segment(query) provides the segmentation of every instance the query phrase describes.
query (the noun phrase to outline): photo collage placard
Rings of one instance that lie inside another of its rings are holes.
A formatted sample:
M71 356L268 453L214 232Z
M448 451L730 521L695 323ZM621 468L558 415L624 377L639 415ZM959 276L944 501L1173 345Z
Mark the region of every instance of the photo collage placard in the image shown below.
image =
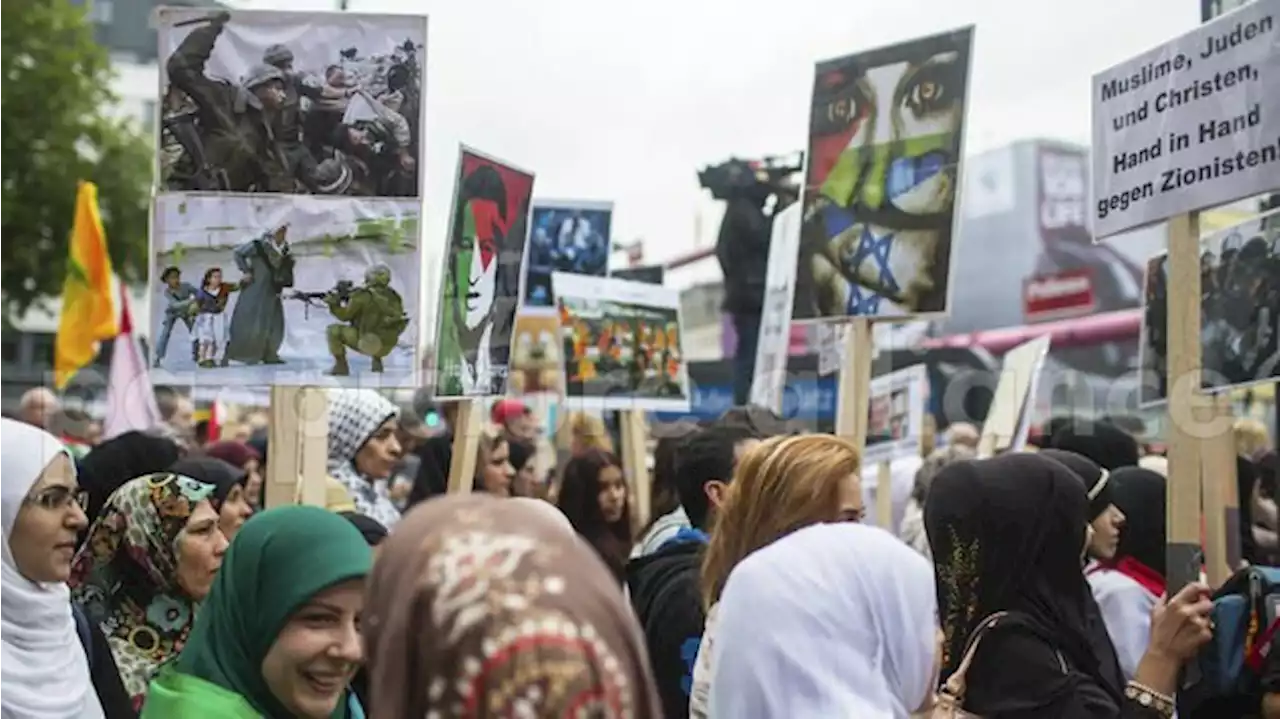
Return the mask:
M152 380L158 384L249 386L281 385L399 387L416 385L422 283L420 206L424 172L422 132L424 128L427 22L424 16L164 8L157 10L160 56L158 186L153 219L151 285Z

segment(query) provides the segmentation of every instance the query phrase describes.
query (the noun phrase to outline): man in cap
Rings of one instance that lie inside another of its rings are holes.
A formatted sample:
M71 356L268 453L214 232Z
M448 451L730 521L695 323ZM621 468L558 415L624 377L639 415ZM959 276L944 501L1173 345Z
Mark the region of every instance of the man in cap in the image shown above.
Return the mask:
M494 424L501 425L509 440L528 442L536 438L538 430L537 422L531 409L523 402L517 399L505 398L496 402L491 409L491 419Z
M208 77L205 69L216 42L231 15L224 11L210 16L206 25L200 26L187 35L165 63L170 81L186 94L196 105L204 158L207 164L225 173L228 190L246 192L293 192L296 188L286 148L276 135L271 116L281 111L287 100L285 74L277 67L265 63L253 66L238 85Z

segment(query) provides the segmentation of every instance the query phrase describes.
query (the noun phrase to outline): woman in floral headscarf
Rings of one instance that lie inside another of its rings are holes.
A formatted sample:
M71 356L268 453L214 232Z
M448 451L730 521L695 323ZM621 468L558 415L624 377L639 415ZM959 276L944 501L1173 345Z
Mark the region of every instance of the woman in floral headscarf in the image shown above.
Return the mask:
M198 603L207 595L228 544L218 526L219 516L210 501L217 487L175 473L159 473L133 479L112 494L89 530L88 538L73 561L71 581L73 599L83 606L90 620L99 623L108 641L123 681L136 709L141 707L150 681L159 664L180 652L190 632Z

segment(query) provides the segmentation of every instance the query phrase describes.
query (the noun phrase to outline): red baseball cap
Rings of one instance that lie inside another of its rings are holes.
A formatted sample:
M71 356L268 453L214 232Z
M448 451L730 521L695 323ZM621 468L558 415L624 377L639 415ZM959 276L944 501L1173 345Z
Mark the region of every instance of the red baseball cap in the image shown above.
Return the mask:
M530 408L520 400L507 398L500 400L494 404L491 410L491 419L494 424L505 424L515 418L526 415L531 413Z

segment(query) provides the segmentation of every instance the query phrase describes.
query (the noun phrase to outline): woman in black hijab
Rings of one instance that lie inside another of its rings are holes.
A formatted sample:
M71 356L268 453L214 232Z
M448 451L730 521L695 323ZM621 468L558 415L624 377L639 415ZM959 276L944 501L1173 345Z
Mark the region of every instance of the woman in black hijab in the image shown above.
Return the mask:
M238 530L254 512L245 491L245 485L248 475L246 470L215 457L202 455L183 458L169 467L169 471L215 486L215 492L210 499L213 507L219 514L219 528L228 540L233 539Z
M1110 473L1082 455L1061 450L1042 450L1038 455L1058 462L1070 470L1080 481L1089 500L1088 515L1091 531L1087 532L1086 558L1090 562L1085 568L1086 577L1098 559L1114 557L1125 517L1114 504L1114 495ZM1122 693L1126 678L1102 609L1091 593L1086 602L1086 623L1094 650L1099 659L1099 677L1110 695L1118 695ZM1139 650L1139 658L1146 647L1145 641Z
M180 447L170 439L138 431L130 431L99 444L77 462L77 478L81 489L86 492L87 502L84 509L91 525L112 494L129 480L165 470L181 456ZM87 526L79 535L79 542L83 542L88 530Z
M1141 455L1141 448L1134 437L1110 422L1076 419L1059 427L1052 436L1050 447L1083 455L1104 469L1111 471L1127 466L1137 466Z
M1087 553L1091 560L1108 560L1114 557L1125 521L1125 514L1114 503L1110 472L1091 459L1079 453L1057 449L1041 450L1039 455L1056 461L1064 465L1079 477L1084 483L1089 500L1089 523L1093 530Z
M1150 640L1151 613L1166 589L1166 480L1161 474L1142 468L1130 467L1117 470L1111 477L1112 494L1117 505L1127 518L1117 550L1111 559L1098 562L1086 574L1125 676L1132 677Z
M1111 686L1107 658L1099 655L1090 630L1090 590L1081 569L1089 510L1087 493L1079 477L1060 463L1038 455L1015 453L990 459L952 464L940 472L926 501L925 524L935 562L939 613L945 637L941 676L944 681L957 671L971 634L996 613L1007 612L983 638L965 678L968 688L964 709L991 719L1097 719L1170 716L1178 667L1211 637L1207 615L1211 607L1204 585L1192 585L1157 610L1150 647L1135 680L1118 690Z

